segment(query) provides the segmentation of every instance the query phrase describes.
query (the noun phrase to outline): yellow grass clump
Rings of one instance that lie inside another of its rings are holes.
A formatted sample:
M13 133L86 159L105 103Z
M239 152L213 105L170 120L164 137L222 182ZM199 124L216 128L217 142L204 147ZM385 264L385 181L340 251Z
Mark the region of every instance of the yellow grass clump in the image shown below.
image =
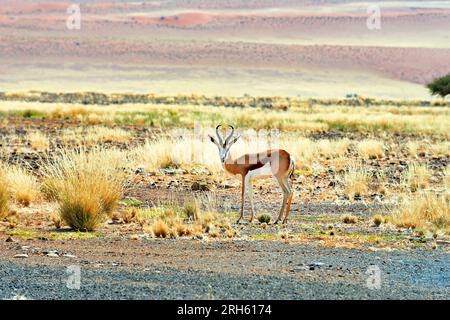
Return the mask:
M411 163L407 171L403 173L402 179L404 184L413 192L417 191L417 190L426 188L429 184L432 172L426 165L423 164Z
M358 217L355 216L350 214L346 214L342 216L342 221L347 224L354 224L358 222Z
M97 126L93 127L90 127L87 129L84 137L86 142L89 144L92 144L106 142L126 142L131 139L132 135L129 131L124 130L120 128L112 128L101 126Z
M359 156L363 159L369 159L380 158L384 156L384 146L383 142L371 139L365 139L358 143L357 148Z
M222 236L221 232L227 234L231 227L224 217L219 217L215 212L203 211L214 206L212 202L213 197L196 197L185 202L182 206L172 203L168 205L156 207L149 210L143 215L141 214L142 219L150 219L151 223L144 226L143 230L155 237L167 237L190 236L208 234L210 237L217 238Z
M24 206L29 206L33 202L37 201L40 197L40 185L37 178L22 167L15 165L4 165L3 164L6 178L6 183L8 184L10 193L14 200L18 203Z
M5 173L2 167L0 167L0 219L2 219L8 216L9 212L9 192L8 185Z
M203 139L192 137L188 135L171 139L169 138L163 138L156 141L148 141L142 146L137 147L129 152L136 166L142 166L147 170L152 171L156 171L162 168L174 168L183 167L190 168L194 166L200 166L206 168L211 172L219 174L223 171L217 151L217 147L207 139Z
M430 152L435 156L450 156L450 142L444 141L446 142L435 143L437 144L432 144L430 147Z
M417 141L408 141L406 145L406 149L407 149L409 155L415 157L421 156L425 156L426 154L426 150L425 146Z
M165 221L158 219L152 225L150 230L155 237L165 238L169 235L170 231L169 227Z
M317 146L320 154L328 158L335 157L343 157L348 151L348 149L350 145L350 140L346 138L342 139L336 140L323 139L318 141Z
M444 178L443 176L444 181L444 185L447 190L450 190L450 165L447 165L443 172L444 174Z
M57 201L59 205L59 211L64 222L72 228L81 231L93 231L114 209L122 196L126 177L125 173L126 163L123 153L117 150L109 150L96 148L88 152L84 149L77 151L64 151L44 167L44 189L48 197Z
M429 192L419 192L403 199L399 207L392 215L390 221L391 222L398 227L426 230L431 230L442 229L447 231L447 234L450 230L450 210L448 194L437 194Z
M345 188L344 193L352 200L357 196L362 196L366 194L369 190L369 185L371 178L369 173L365 167L361 165L357 165L353 164L355 165L350 166L344 174L343 180L344 180Z
M46 135L39 131L34 131L27 133L26 138L26 139L34 150L40 151L44 151L48 150L50 145L50 141L48 137Z
M374 215L372 219L373 219L373 221L376 226L380 226L385 220L383 216L379 214L375 215Z

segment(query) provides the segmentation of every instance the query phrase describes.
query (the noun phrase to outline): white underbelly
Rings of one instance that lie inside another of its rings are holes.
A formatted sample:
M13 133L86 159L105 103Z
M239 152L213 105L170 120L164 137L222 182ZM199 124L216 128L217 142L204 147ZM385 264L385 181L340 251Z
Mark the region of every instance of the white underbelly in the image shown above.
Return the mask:
M264 166L250 171L248 172L249 178L256 178L273 177L273 174L272 169L270 163L266 163Z

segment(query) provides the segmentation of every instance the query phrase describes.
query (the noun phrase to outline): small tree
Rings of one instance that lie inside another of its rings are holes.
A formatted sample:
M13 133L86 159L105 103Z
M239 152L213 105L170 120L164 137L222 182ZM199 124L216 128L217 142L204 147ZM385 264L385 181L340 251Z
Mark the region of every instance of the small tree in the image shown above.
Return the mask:
M438 95L444 98L448 95L450 95L450 73L442 77L434 79L432 82L427 85L427 87L430 91L432 95Z

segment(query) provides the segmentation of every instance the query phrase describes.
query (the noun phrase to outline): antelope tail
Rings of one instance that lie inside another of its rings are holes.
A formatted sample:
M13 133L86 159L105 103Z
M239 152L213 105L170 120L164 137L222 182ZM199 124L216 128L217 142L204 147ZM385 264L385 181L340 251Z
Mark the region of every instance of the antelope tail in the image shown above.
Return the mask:
M291 179L294 175L295 169L295 161L293 157L291 157L290 160L290 167L289 165L290 172L289 176Z

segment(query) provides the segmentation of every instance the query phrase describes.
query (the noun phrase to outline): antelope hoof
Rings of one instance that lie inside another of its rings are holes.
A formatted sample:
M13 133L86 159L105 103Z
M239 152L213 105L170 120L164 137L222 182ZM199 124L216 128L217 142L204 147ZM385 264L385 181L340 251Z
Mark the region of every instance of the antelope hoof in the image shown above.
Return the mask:
M278 219L272 223L275 225L278 224L279 220Z
M286 219L282 221L282 224L287 224L287 220Z

